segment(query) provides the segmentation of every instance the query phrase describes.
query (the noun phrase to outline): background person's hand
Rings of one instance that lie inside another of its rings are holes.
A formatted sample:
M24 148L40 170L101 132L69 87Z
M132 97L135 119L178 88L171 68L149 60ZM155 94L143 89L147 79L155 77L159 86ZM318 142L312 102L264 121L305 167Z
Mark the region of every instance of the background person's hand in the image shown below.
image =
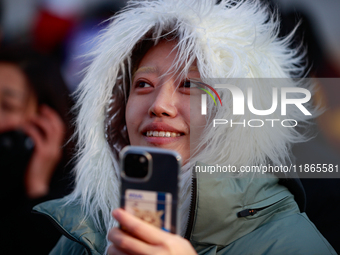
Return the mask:
M177 235L166 232L151 225L145 222L121 209L117 209L113 211L113 215L125 230L124 232L118 228L112 228L108 235L108 239L113 243L109 248L107 253L111 255L116 254L167 254L184 255L197 254L189 242L189 241Z
M24 127L24 131L34 140L35 148L31 159L27 168L25 178L26 192L29 197L36 198L46 195L49 189L49 184L54 171L62 155L62 145L65 133L65 126L61 118L56 111L46 105L42 105L39 110L39 114L32 118Z

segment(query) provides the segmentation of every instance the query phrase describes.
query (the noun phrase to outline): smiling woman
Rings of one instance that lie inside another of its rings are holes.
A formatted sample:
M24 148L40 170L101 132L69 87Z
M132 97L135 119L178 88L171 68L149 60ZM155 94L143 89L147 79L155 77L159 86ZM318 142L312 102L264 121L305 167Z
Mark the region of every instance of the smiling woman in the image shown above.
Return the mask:
M211 118L228 119L232 117L232 100L228 90L218 91L223 107L214 107L212 100L207 106L207 115L201 115L201 99L204 91L191 85L190 80L206 82L209 78L285 78L293 88L300 84L290 78L303 69L300 65L301 55L289 48L289 39L277 39L278 20L259 1L205 0L156 0L152 1L131 1L127 8L112 19L112 23L103 34L94 59L79 89L78 102L77 132L79 140L78 160L76 170L76 188L70 196L38 206L34 209L45 214L62 227L63 235L52 254L104 254L232 254L334 254L333 249L312 224L304 212L303 191L297 180L280 180L275 176L268 178L244 175L241 179L228 175L212 175L207 178L203 175L191 176L191 169L204 167L206 163L237 166L260 165L270 162L275 165L284 164L289 158L290 143L302 138L294 129L268 127L251 129L239 125L234 128L226 129L220 125L213 129L209 125ZM119 207L119 153L125 145L139 145L176 150L185 159L181 171L179 217L179 235L174 235L155 228L121 210L113 210ZM250 80L260 89L256 102L266 103L273 88ZM298 109L287 112L287 117L306 122L309 117L298 115ZM117 228L119 222L125 231Z

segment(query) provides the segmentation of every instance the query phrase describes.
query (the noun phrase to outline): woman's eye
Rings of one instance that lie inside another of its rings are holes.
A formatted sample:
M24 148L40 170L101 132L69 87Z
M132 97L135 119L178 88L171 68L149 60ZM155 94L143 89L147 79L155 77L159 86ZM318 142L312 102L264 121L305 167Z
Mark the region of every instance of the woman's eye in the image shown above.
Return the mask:
M190 80L187 80L183 81L183 87L186 88L190 88L191 87L191 83Z
M141 88L153 87L151 85L146 82L142 81L138 81L140 82L137 82L136 86L137 85L136 87Z

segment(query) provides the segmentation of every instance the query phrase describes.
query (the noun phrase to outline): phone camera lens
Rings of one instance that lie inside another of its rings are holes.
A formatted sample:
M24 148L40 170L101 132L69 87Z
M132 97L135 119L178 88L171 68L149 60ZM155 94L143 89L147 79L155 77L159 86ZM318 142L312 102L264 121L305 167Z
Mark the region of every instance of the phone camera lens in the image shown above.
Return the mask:
M126 176L134 178L142 178L146 177L148 173L149 163L147 159L144 155L143 155L130 154L125 157L124 163L125 167L124 168Z

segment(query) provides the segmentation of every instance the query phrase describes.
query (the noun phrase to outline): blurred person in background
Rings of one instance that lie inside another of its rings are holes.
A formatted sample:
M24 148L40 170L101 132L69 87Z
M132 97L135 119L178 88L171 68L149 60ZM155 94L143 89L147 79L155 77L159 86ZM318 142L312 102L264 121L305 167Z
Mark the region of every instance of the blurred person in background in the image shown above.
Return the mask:
M1 174L1 197L6 207L2 214L5 225L1 235L1 240L7 254L46 254L53 246L59 235L49 223L30 213L32 206L48 199L61 197L71 192L70 178L67 174L71 168L70 157L72 146L71 142L63 148L63 144L70 138L72 131L69 124L68 113L72 103L60 73L59 64L47 56L41 55L26 47L12 47L0 49L0 142L1 148L0 162ZM19 225L28 231L24 233L17 232Z

